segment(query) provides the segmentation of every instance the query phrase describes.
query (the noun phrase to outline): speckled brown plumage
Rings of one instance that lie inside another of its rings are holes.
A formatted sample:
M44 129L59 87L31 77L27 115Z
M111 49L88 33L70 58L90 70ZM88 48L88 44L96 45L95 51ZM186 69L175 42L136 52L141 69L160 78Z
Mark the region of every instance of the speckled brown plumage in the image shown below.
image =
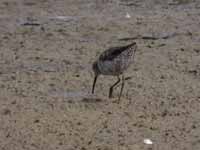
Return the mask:
M118 76L122 75L122 84L120 93L119 98L120 99L123 90L124 84L124 78L123 74L126 69L127 71L127 69L131 63L133 63L135 51L136 51L137 47L136 43L135 42L128 45L119 47L114 47L110 48L103 52L100 56L93 64L93 70L95 74L95 78L93 84L92 93L94 93L95 84L97 79L98 75L108 75L117 76L118 80L117 82L110 87L109 96L109 98L112 97L112 92L114 87L120 82L120 77Z

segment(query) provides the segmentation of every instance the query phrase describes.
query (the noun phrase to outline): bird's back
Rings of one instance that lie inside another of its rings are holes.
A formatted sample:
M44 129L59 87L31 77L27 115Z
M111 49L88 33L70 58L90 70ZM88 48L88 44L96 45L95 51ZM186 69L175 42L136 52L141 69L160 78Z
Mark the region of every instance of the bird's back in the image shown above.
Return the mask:
M103 52L100 56L97 63L98 65L99 71L100 69L101 74L108 75L117 75L121 74L126 70L133 60L134 54L137 47L136 43L133 43L128 45L120 47L113 47Z

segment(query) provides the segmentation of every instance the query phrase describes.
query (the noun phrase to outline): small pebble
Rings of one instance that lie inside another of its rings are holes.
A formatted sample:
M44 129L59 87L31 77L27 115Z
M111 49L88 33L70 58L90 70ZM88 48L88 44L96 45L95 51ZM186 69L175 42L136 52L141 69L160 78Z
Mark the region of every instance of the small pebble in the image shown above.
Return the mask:
M150 145L154 144L153 143L150 139L144 139L144 143Z
M130 18L131 18L130 14L128 13L127 12L125 17L129 19Z

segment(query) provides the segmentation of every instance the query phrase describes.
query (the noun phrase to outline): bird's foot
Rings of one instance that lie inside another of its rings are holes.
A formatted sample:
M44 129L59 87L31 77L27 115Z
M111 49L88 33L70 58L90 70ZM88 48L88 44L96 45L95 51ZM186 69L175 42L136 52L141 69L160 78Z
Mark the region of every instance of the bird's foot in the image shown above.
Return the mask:
M118 99L115 100L111 102L114 103L119 104L120 102L120 100Z
M113 98L113 97L112 93L111 96L109 93L109 99Z

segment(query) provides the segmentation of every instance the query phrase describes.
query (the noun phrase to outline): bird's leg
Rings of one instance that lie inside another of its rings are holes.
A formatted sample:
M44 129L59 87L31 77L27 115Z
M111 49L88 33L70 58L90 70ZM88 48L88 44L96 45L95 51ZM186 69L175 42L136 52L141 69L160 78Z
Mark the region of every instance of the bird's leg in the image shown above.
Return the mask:
M118 102L119 102L124 88L125 80L124 75L122 75L122 83L119 97Z
M110 87L109 94L109 98L112 98L113 88L120 82L120 78L121 77L117 76L118 79L117 82L116 82Z

